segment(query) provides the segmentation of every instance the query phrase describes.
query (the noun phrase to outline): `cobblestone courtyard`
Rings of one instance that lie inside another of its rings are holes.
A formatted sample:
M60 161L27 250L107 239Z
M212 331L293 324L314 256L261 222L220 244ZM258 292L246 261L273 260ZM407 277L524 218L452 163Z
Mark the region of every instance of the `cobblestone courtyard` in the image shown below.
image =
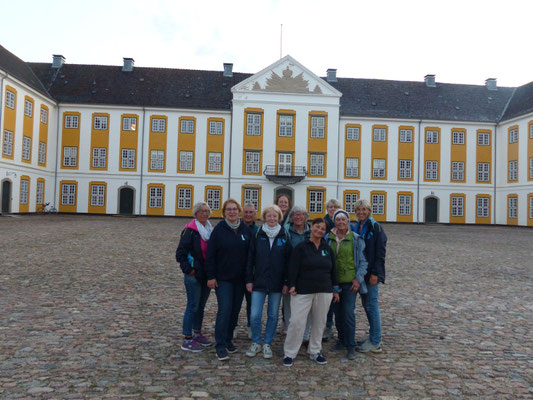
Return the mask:
M198 355L181 352L181 321L186 302L182 274L173 257L184 219L69 216L39 216L0 217L0 398L108 399L131 398L179 399L196 397L253 399L339 398L387 399L454 398L533 399L533 230L507 227L384 225L389 237L387 263L387 284L380 287L385 352L375 355L359 354L353 362L332 351L333 342L323 345L329 364L322 367L305 358L303 349L292 368L282 367L282 339L275 338L273 360L245 358L244 352L250 341L246 337L244 308L236 344L240 350L227 362L218 362L212 349ZM207 305L206 332L212 339L216 299L213 292ZM367 326L358 300L357 337L364 337Z

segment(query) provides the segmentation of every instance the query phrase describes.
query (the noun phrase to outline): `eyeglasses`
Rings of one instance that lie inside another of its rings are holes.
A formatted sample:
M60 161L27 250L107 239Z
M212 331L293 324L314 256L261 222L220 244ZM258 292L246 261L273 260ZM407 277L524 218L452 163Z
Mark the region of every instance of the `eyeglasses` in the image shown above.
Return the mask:
M225 211L238 211L238 208L226 208Z

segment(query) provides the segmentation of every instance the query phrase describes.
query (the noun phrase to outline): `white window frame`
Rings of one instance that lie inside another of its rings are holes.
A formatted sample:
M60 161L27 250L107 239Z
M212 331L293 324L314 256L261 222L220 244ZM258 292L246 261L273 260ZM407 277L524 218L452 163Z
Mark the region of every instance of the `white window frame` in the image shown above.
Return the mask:
M221 209L221 189L215 188L208 188L206 191L206 201L212 211Z
M293 154L291 153L286 153L280 152L278 154L277 175L291 176L292 174L293 160Z
M354 214L355 212L355 204L358 199L358 193L348 192L344 194L344 202L345 210L350 214Z
M260 152L258 151L246 151L245 154L245 173L250 174L256 174L260 172Z
M154 132L159 132L163 133L166 132L166 120L163 118L152 118L152 122L151 131Z
M481 163L477 163L477 181L480 182L490 182L490 163L480 162Z
M32 140L31 138L27 136L23 136L22 158L22 159L26 161L30 161L31 159L31 150Z
M508 197L508 217L514 219L518 218L518 198L514 196L510 197Z
M312 116L311 119L311 138L324 138L325 136L325 116Z
M65 146L63 149L63 164L61 164L65 167L76 167L77 165L77 155L78 147L74 146Z
M136 150L134 149L121 149L121 168L124 169L135 169L136 159Z
M96 148L96 147L92 149L92 163L91 161L92 168L106 168L107 158L107 149L105 148Z
M185 134L194 134L195 130L195 120L193 119L189 119L183 118L185 119L181 119L180 126L180 133Z
M177 208L180 209L191 209L192 207L192 188L188 187L178 187L178 203Z
M478 132L477 142L478 146L490 146L490 133L488 132Z
M28 204L29 190L29 180L27 179L21 179L20 182L20 204L24 205Z
M359 141L360 139L360 128L358 127L347 127L346 130L346 140L349 141Z
M533 139L533 123L529 125L529 139Z
M157 187L152 186L151 188L150 186L149 203L149 208L163 208L163 202L164 188L162 187L157 186Z
M79 116L77 115L72 115L66 114L65 117L65 129L77 129L79 126Z
M64 205L73 206L71 205L76 205L76 195L77 185L75 184L62 184L61 193L61 204Z
M260 136L261 134L262 114L260 113L247 113L247 121L246 134L250 136Z
M412 203L412 196L410 195L399 195L398 198L398 215L402 215L407 216L411 215Z
M453 130L452 133L452 144L455 145L464 145L465 143L465 132L463 131L459 131Z
M44 204L44 182L42 181L37 181L36 190L36 203L37 205L41 205Z
M15 108L15 101L16 97L15 93L10 91L11 90L6 90L6 107L13 109Z
M453 196L451 199L451 216L454 217L463 217L464 215L464 197L460 196Z
M150 169L153 170L164 170L165 162L165 151L163 150L151 150L150 157Z
M315 153L311 153L310 156L310 171L309 175L312 176L323 176L324 174L324 163L325 159L324 154Z
M123 117L122 122L122 130L125 131L136 131L137 123L137 118L135 117Z
M209 126L209 134L214 135L222 135L223 133L223 122L221 121L210 121Z
M439 174L438 166L439 162L437 161L426 161L425 164L425 179L428 180L438 180Z
M255 187L244 187L244 204L251 204L254 206L255 210L259 210L259 203L260 189Z
M182 171L193 171L194 157L194 152L192 151L180 151L179 154L179 170Z
M529 160L529 179L533 179L533 157L530 157Z
M485 218L489 217L490 207L490 202L488 197L478 197L477 200L477 210L476 215L481 218Z
M309 213L317 214L321 214L325 211L323 211L324 191L322 190L309 190L309 202L308 207Z
M358 178L359 176L359 158L346 158L346 172L345 170L346 177L354 178Z
M533 196L530 196L529 199L529 218L532 219L533 219Z
M93 129L96 130L107 130L108 126L108 117L106 116L94 116L93 123Z
M385 213L385 195L383 194L372 194L372 214L379 215L384 215Z
M90 205L92 206L101 207L105 206L105 185L95 184L91 184L91 201Z
M24 115L31 118L33 115L33 102L27 99L25 99L24 108Z
M38 163L41 164L45 164L46 160L46 146L47 146L46 142L39 141L38 156Z
M8 130L4 130L3 145L3 155L8 156L13 156L13 132Z
M281 137L292 137L293 135L293 125L294 115L290 115L280 114L279 117L279 124L278 129L280 138Z
M513 161L509 161L508 172L508 180L511 181L517 181L518 179L518 161L514 160Z
M220 152L209 152L208 155L208 167L207 171L210 172L221 172L222 170L222 153Z
M47 124L48 122L48 111L46 108L42 107L41 106L40 113L40 122L44 124Z
M437 130L426 130L426 143L431 144L438 144L439 142L439 131Z
M387 140L387 130L384 128L373 128L373 141L376 142L386 142Z
M399 139L400 143L412 143L413 139L413 130L411 129L400 129L400 137Z
M518 142L518 128L514 128L514 129L509 130L509 144L516 143Z
M460 161L455 161L453 162L452 163L452 181L464 181L464 173L465 163Z
M399 160L399 179L411 179L412 177L412 160L407 160L401 159L403 160Z
M372 162L373 162L372 171L372 177L375 178L385 178L386 166L386 160L384 159L373 159Z

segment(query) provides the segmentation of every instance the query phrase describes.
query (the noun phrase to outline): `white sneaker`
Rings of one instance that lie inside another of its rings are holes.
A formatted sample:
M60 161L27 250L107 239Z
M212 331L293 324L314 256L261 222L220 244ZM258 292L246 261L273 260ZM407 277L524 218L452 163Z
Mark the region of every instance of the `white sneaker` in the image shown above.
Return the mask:
M249 349L245 354L249 357L254 357L260 350L261 352L261 345L257 343L252 343L251 347Z
M267 344L264 344L263 347L263 356L265 359L269 359L273 357L271 346Z

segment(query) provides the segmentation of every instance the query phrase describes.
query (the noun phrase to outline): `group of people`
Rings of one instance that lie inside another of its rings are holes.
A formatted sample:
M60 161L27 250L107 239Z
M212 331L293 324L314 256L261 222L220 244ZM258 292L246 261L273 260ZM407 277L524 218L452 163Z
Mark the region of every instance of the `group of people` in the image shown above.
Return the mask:
M218 360L229 360L229 354L237 351L233 340L243 299L246 297L250 344L245 356L253 357L262 352L264 358L273 358L271 346L277 331L279 312L282 303L282 331L286 332L283 361L284 366L291 366L302 345L306 344L310 359L320 364L328 363L322 352L322 340L331 336L334 315L337 334L334 350L345 351L347 359L354 359L357 352L381 352L381 322L378 297L378 283L385 283L385 259L387 238L380 224L371 217L372 208L368 200L358 200L355 205L357 223L351 223L349 214L342 209L339 200L331 199L326 205L327 213L324 218L318 218L308 222L308 212L304 207L292 206L288 196L280 195L275 203L265 208L261 215L263 223L260 227L255 222L256 210L252 204L241 205L234 199L225 200L222 209L223 220L213 227L209 221L210 209L206 202L196 203L193 208L194 219L183 229L176 253L176 258L184 274L187 302L183 320L184 341L181 347L184 351L199 352L214 344L202 332L204 309L211 290L215 290L218 306L215 325L215 349ZM358 292L369 323L369 337L358 343L355 339L355 306ZM263 309L266 301L268 310L263 334Z

